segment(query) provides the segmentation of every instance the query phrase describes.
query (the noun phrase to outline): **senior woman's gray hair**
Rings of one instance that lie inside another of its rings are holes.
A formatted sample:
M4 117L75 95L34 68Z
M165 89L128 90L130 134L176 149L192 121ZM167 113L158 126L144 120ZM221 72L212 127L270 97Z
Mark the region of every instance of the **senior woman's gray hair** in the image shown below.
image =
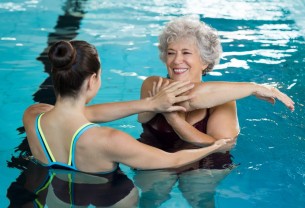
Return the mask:
M167 54L167 49L169 44L179 39L185 39L194 40L199 50L201 58L203 62L209 64L205 71L206 72L212 71L213 67L218 64L222 52L222 48L220 42L220 40L215 29L200 21L200 20L188 17L178 17L168 23L163 30L159 36L159 43L158 47L160 52L160 57L163 62L166 62Z

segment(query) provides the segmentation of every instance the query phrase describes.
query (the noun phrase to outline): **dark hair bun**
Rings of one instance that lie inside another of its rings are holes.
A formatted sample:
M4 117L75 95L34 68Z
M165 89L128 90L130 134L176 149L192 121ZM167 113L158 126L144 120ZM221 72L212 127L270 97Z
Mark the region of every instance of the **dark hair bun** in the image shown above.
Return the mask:
M56 43L50 48L48 55L50 60L52 64L52 70L56 70L58 71L65 70L69 70L75 62L76 56L76 52L75 48L70 44L72 43L65 41L60 41Z

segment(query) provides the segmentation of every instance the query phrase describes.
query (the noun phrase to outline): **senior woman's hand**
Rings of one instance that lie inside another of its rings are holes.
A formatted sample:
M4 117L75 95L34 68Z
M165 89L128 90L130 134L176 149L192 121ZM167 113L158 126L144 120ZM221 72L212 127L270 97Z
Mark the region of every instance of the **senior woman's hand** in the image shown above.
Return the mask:
M280 91L276 88L270 85L262 84L255 84L256 86L255 90L253 94L254 95L258 98L264 100L265 100L273 104L275 103L275 99L277 99L281 101L284 104L292 111L294 111L294 101L288 96Z

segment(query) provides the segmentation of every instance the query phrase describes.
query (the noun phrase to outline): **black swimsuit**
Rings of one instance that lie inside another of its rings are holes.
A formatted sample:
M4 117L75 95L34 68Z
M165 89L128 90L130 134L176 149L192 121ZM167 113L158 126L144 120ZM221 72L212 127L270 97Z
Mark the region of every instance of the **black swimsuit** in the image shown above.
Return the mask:
M148 145L153 146L168 152L175 152L184 149L191 149L198 148L198 146L193 145L182 140L180 138L175 132L172 127L168 124L166 120L162 114L158 114L148 122L144 124L142 124L143 132L140 137L139 141ZM228 151L227 153L214 153L202 159L198 162L193 163L193 166L188 166L187 170L202 168L207 169L222 169L232 166L232 160L231 155ZM201 132L206 133L207 131L207 124L210 114L208 108L207 115L203 119L192 126Z

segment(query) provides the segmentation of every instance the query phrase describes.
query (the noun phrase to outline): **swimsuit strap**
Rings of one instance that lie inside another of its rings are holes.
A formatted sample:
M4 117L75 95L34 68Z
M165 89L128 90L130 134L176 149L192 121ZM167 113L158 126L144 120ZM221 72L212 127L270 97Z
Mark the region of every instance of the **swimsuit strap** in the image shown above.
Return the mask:
M36 133L40 142L40 143L45 154L49 164L47 166L53 165L56 164L67 167L70 167L76 170L77 170L75 164L75 153L76 143L80 136L88 129L99 125L92 123L88 123L83 125L78 129L77 129L72 138L70 148L69 155L68 164L60 163L62 162L57 162L54 156L53 155L42 130L40 122L41 122L41 118L44 113L38 115L36 121Z
M52 153L52 152L49 146L42 130L40 122L41 122L41 118L44 113L41 113L41 114L37 116L36 123L36 133L37 135L43 150L49 163L54 162L56 162L56 160Z
M68 163L68 164L63 163L61 162L57 162L54 156L53 155L41 128L40 122L41 118L44 113L38 115L36 121L36 133L41 145L44 152L48 161L48 164L43 164L38 161L41 165L49 167L55 165L59 165L59 166L75 170L79 170L76 167L75 154L76 148L76 144L82 134L87 130L93 127L99 127L99 125L98 124L90 123L85 124L80 127L74 134L71 141L69 154ZM118 168L118 164L117 163L113 170L102 172L96 174L104 174L109 173L114 171Z
M99 125L92 123L88 123L83 125L82 125L74 134L71 141L69 157L68 164L76 169L75 154L76 144L81 135L87 130L93 127L99 127Z
M47 188L48 188L48 187L52 181L55 175L56 174L52 174L49 172L43 183L37 188L34 192L38 197L39 193L43 191ZM34 201L34 207L43 208L44 206L44 205L40 203L39 198L37 197Z
M68 175L69 182L69 186L70 200L70 207L74 206L72 205L75 204L74 195L74 185L72 177L72 175L70 172Z
M48 174L44 181L34 192L37 195L39 195L40 192L45 190L45 189L49 187L49 186L52 182L54 177L55 177L57 173L53 171L52 172L52 168L48 173ZM73 189L74 191L73 185L74 187L73 178L74 174L70 172L68 174L67 172L68 180L68 184L69 191L68 189L69 197L69 202L71 206L69 207L72 207L74 203L74 196ZM37 197L34 201L35 205L35 208L43 208L44 206L39 200Z

